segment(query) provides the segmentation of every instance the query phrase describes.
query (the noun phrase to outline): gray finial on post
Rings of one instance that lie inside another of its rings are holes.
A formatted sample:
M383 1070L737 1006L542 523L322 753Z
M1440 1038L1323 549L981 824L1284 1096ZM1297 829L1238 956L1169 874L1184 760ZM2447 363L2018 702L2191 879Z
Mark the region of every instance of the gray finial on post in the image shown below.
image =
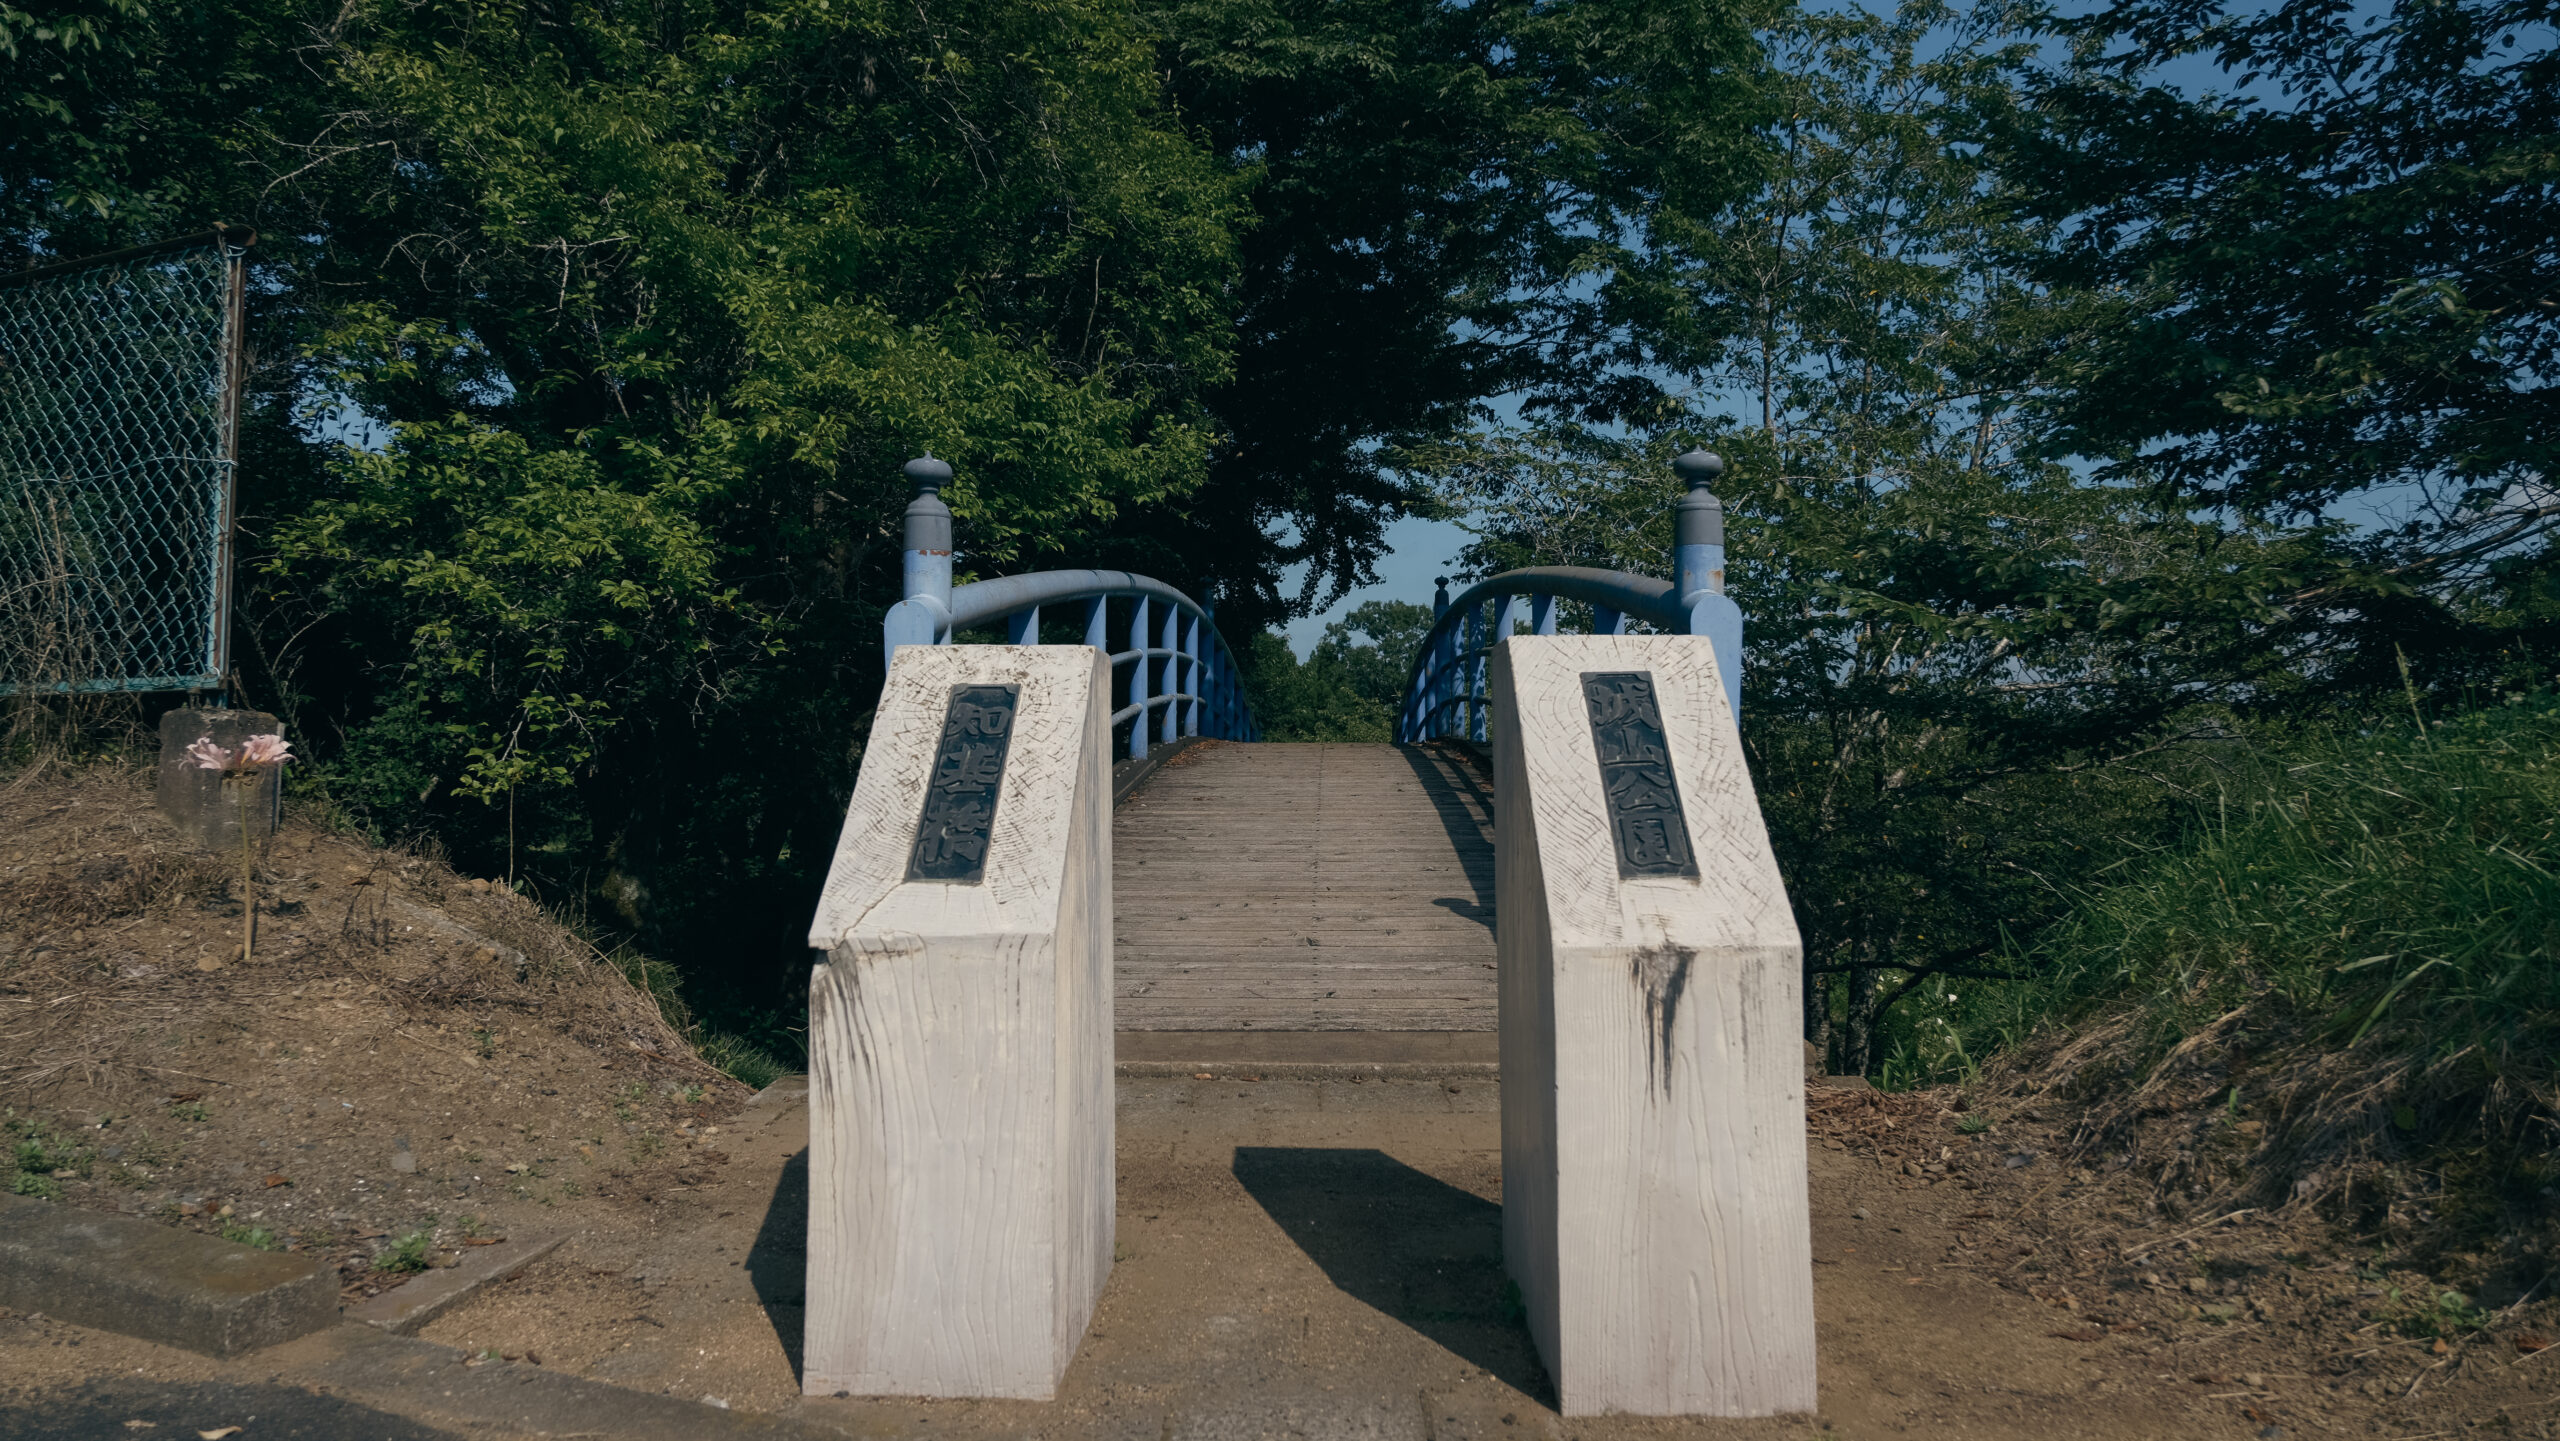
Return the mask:
M954 546L952 512L937 492L952 478L951 466L927 453L906 463L901 471L914 486L914 497L903 516L903 600L884 617L885 656L892 660L899 644L940 644L948 642Z
M1695 449L1673 458L1672 467L1688 488L1676 508L1675 547L1712 546L1720 550L1724 543L1722 502L1706 489L1725 469L1721 458L1702 449ZM1697 588L1722 589L1720 555L1713 582L1692 585L1684 568L1680 590L1684 597Z
M1681 608L1688 613L1688 633L1711 638L1732 711L1739 716L1742 655L1742 614L1725 593L1725 553L1722 502L1706 488L1726 470L1721 458L1703 449L1693 449L1674 458L1670 464L1688 488L1675 509L1675 592Z
M1447 612L1450 603L1447 590L1448 576L1435 577L1436 590L1433 605L1433 613L1435 621Z

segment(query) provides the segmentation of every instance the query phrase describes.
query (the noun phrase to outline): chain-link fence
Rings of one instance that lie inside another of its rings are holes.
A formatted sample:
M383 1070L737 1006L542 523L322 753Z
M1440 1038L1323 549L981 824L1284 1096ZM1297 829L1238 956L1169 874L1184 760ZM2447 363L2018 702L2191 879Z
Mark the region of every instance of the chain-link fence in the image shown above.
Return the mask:
M243 254L252 234L231 230L0 277L0 693L213 689L226 673L241 363Z

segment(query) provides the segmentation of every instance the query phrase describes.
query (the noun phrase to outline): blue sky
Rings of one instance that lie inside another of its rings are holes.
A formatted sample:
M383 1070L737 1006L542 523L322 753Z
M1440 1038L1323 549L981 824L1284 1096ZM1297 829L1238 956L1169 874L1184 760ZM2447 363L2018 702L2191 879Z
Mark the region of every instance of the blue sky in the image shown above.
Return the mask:
M1301 660L1311 653L1326 625L1369 600L1398 600L1427 605L1432 600L1434 577L1450 573L1455 558L1470 536L1454 522L1409 517L1389 525L1384 532L1386 551L1377 564L1381 584L1355 591L1319 615L1295 619L1286 628L1287 639ZM1283 589L1294 586L1303 578L1304 568L1291 569Z

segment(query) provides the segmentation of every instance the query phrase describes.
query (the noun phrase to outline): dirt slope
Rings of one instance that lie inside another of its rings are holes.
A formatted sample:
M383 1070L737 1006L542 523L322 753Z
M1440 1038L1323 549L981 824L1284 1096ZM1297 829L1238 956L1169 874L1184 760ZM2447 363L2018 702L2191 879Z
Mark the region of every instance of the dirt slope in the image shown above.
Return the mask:
M8 1131L0 1185L82 1207L148 1216L265 1245L333 1254L354 1294L393 1286L415 1265L447 1264L474 1238L577 1224L638 1224L721 1160L713 1131L747 1092L696 1060L650 1000L584 942L511 890L290 817L259 862L260 934L254 958L240 960L240 861L191 851L152 807L148 772L89 772L0 790L0 1123Z

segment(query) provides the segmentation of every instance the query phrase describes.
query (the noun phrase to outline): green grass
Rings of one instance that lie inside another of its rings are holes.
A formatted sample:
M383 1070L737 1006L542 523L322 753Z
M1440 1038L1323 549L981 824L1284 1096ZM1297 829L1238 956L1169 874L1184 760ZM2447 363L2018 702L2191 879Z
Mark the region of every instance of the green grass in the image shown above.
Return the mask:
M2218 770L2184 843L2132 857L2061 920L2009 957L2037 979L1962 988L1928 1019L1947 1034L1947 1056L1986 1055L2097 1026L2113 1038L2078 1053L2071 1093L2104 1109L2158 1080L2154 1103L2194 1107L2208 1094L2218 1135L2267 1137L2233 1146L2208 1185L2251 1187L2258 1204L2280 1204L2306 1176L2360 1228L2390 1226L2387 1193L2410 1198L2399 1214L2440 1216L2422 1227L2432 1247L2560 1248L2560 1150L2549 1141L2560 1080L2560 698L2539 696L2421 726L2410 716L2356 730L2297 735Z
M739 1037L724 1033L711 1033L696 1047L701 1058L723 1073L759 1091L790 1072L787 1066L767 1051Z
M2191 844L2141 860L2124 882L2095 893L2041 945L2051 978L2013 998L2038 1011L2121 997L2138 1001L2166 1042L2271 992L2318 1021L2330 1047L2371 1044L2429 1064L2465 1067L2481 1077L2548 1078L2560 1048L2560 805L2560 703L2539 699L2466 715L2419 731L2409 723L2361 734L2313 737L2227 785L2203 813ZM2411 1130L2424 1107L2405 1101Z

